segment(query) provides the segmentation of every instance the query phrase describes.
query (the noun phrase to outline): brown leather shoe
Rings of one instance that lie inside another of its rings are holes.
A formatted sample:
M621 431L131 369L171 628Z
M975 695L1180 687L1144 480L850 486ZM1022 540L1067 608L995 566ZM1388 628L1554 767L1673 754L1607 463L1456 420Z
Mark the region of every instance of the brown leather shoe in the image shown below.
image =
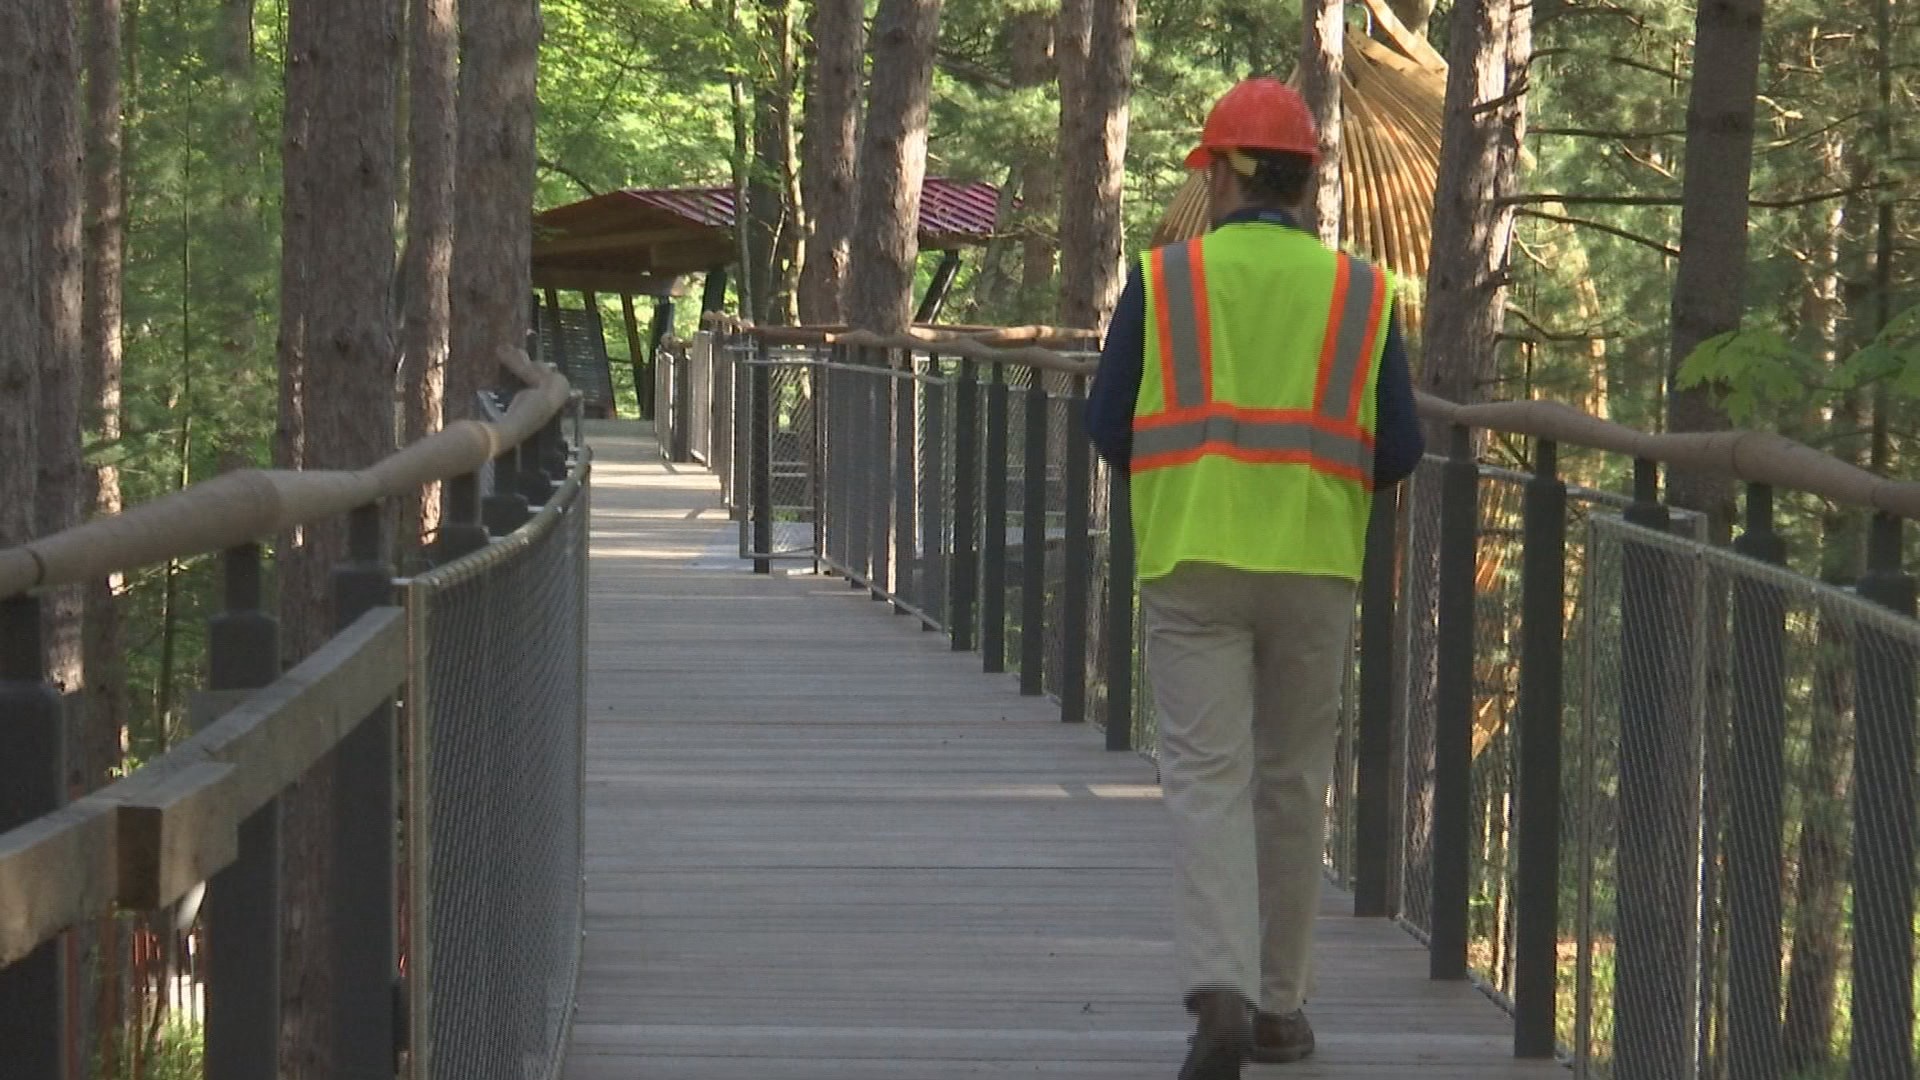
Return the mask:
M1196 1017L1196 1029L1186 1058L1178 1075L1178 1080L1240 1080L1242 1067L1251 1049L1253 1040L1253 1006L1245 997L1235 991L1197 991L1187 996L1186 1009Z
M1261 1063L1290 1063L1302 1060L1312 1055L1315 1048L1314 1032L1302 1011L1296 1010L1290 1014L1282 1015L1261 1011L1256 1014L1253 1043L1249 1056L1250 1060Z

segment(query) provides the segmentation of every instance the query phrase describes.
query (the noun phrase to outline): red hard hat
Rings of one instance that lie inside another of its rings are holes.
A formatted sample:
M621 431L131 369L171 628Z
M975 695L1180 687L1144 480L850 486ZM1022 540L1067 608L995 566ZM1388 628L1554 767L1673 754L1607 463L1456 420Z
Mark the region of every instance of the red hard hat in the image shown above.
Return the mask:
M1259 150L1289 152L1315 157L1318 150L1317 130L1312 114L1299 93L1277 79L1261 77L1245 80L1233 87L1213 106L1204 125L1201 144L1188 154L1185 163L1189 169L1204 169L1216 156L1234 150Z

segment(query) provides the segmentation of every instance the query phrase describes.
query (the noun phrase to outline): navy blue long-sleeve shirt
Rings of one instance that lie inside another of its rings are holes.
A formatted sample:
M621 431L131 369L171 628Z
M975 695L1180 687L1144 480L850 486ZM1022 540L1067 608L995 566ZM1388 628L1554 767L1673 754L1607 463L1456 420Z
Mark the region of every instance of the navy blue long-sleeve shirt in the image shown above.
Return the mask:
M1144 286L1137 261L1132 267L1108 328L1086 409L1086 427L1098 452L1111 466L1124 471L1130 462L1134 415L1144 368L1146 312ZM1376 382L1376 414L1373 477L1376 489L1384 489L1410 476L1424 455L1424 439L1417 417L1404 341L1396 312L1390 314L1389 329ZM1231 214L1216 225L1266 221L1280 227L1298 227L1292 216L1276 211L1249 210Z

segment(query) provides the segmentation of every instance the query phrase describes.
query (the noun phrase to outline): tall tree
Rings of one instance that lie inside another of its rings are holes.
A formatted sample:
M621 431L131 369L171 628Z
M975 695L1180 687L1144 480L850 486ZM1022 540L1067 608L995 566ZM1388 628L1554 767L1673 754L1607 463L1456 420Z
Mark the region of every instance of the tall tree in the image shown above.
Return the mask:
M790 262L783 259L781 239L797 228L800 208L790 196L790 182L794 174L791 107L795 86L792 0L758 0L756 41L759 53L754 92L753 154L748 164L746 213L741 216L747 231L747 293L751 301L750 315L757 323L790 322L791 291L786 285Z
M461 56L459 98L458 171L461 193L456 210L451 295L452 322L445 394L447 417L460 418L472 412L475 393L497 379L496 358L499 349L525 346L530 316L531 221L536 159L534 138L540 23L538 0L465 0L460 9Z
M1729 420L1708 386L1681 388L1674 377L1681 363L1705 340L1739 329L1744 305L1755 109L1765 0L1709 0L1698 5L1688 112L1682 199L1680 256L1672 296L1669 431L1709 431L1727 428ZM1719 480L1676 472L1670 486L1677 505L1710 512L1718 532L1730 523L1731 485Z
M1011 321L1034 322L1049 318L1056 304L1052 286L1056 268L1058 192L1058 128L1023 141L1009 164L998 207L999 233L988 242L979 275L975 280L972 310ZM1051 3L1025 5L1006 13L998 44L1008 55L1013 90L1035 92L1056 82L1055 41L1058 12Z
M399 47L398 6L386 0L296 0L290 7L286 129L301 144L290 146L285 168L286 200L300 215L286 222L283 259L300 270L297 288L282 296L283 362L301 366L295 389L300 411L298 462L307 469L363 469L391 450L394 439L391 390L395 345L389 312L395 271L394 234L397 190L395 119ZM322 760L285 802L287 901L284 1014L290 1027L283 1042L283 1074L296 1080L331 1076L331 936L326 903L334 791L329 760ZM289 656L305 656L331 634L328 572L346 553L346 522L336 520L310 527L280 559L281 614Z
M1531 46L1531 7L1525 0L1468 0L1455 9L1452 22L1440 168L1436 186L1421 377L1425 389L1455 401L1478 399L1494 376L1498 341L1504 317L1514 209L1505 200L1515 192L1525 128L1525 90ZM1434 446L1444 446L1443 433L1434 433Z
M407 236L402 272L405 309L403 352L406 441L412 442L439 429L442 423L443 395L450 333L449 286L454 244L457 128L458 33L456 0L412 0L409 21L408 141L409 153ZM414 516L409 532L415 540L425 537L437 522L437 505L429 495L410 508Z
M912 320L912 290L918 251L918 219L926 167L930 97L941 0L882 0L874 24L874 65L859 170L859 193L855 229L850 248L852 260L848 302L850 321L856 326L885 333L905 330Z
M125 241L123 159L121 0L89 0L85 49L86 85L86 175L83 310L82 400L85 424L99 443L111 445L121 437ZM87 700L84 764L90 784L101 781L120 758L127 706L121 618L115 578L103 578L90 584L84 605L83 649ZM110 454L91 468L91 510L98 515L116 515L121 509L120 473Z
M1303 42L1300 71L1301 89L1318 126L1319 158L1315 170L1311 195L1305 208L1305 224L1329 244L1337 244L1341 233L1342 196L1340 162L1341 147L1342 87L1344 79L1345 23L1344 0L1309 0L1303 6Z
M802 182L806 227L806 241L799 287L799 317L810 326L843 322L843 296L848 273L850 238L855 212L855 158L865 41L864 0L814 0L809 29L813 58L805 107Z
M11 44L0 51L0 282L33 282L43 269L41 216L45 188L41 88L49 67L44 40L50 32L47 6L37 4L0 5L0 39ZM37 441L37 408L0 408L0 544L19 544L31 538L34 532ZM41 328L39 291L14 284L0 290L0 401L36 402Z
M1077 65L1078 14L1062 8L1062 191L1074 194L1061 200L1060 242L1062 289L1061 320L1069 326L1092 328L1104 326L1122 288L1123 188L1136 17L1136 0L1107 0L1091 5L1084 66L1069 83L1069 65Z
M34 407L38 413L34 529L44 537L79 523L87 487L80 439L83 175L77 9L71 0L46 0L43 7L43 64L38 85L41 133L40 156L35 164L42 174L38 219L41 259L36 276L26 280L37 293L40 312L36 337L40 365ZM61 588L47 596L45 641L48 679L66 691L82 690L81 589Z

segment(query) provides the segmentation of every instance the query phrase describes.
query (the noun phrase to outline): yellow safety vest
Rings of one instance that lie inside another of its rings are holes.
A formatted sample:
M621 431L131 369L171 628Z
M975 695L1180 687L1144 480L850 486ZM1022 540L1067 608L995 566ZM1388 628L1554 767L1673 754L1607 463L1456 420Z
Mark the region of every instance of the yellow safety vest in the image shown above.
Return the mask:
M1130 484L1140 580L1164 576L1185 561L1251 570L1359 579L1371 500L1377 373L1385 345L1393 291L1388 274L1364 261L1330 250L1306 232L1269 222L1225 225L1196 240L1152 250L1142 257L1147 317L1143 376L1135 410Z

